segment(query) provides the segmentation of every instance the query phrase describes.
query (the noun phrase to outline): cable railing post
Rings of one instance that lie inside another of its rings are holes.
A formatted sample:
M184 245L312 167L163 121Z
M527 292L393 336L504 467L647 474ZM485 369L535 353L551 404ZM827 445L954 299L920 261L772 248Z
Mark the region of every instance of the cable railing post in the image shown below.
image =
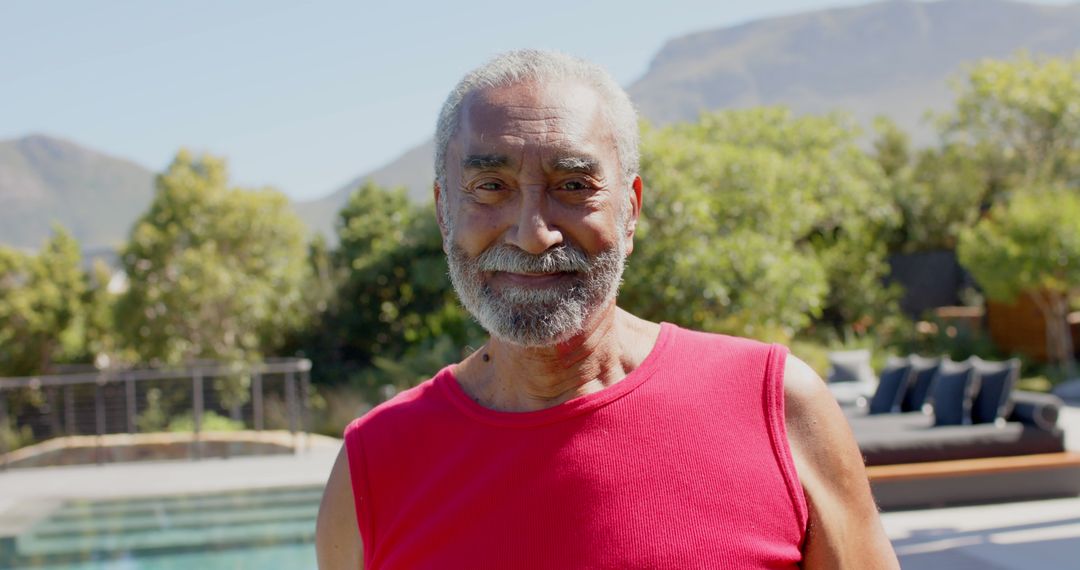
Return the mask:
M75 410L74 385L69 385L64 387L64 405L65 427L65 435L70 436L74 435L76 430L75 421Z
M62 430L60 425L59 414L59 407L57 399L57 388L48 386L45 390L47 400L46 404L48 409L48 420L51 439L52 438L58 437Z
M196 460L201 459L202 452L201 445L201 430L202 416L204 407L203 392L203 379L201 369L195 368L192 375L193 383L193 455Z
M129 434L136 434L137 405L136 396L136 388L134 379L131 373L125 373L126 402L127 422L127 430Z
M297 406L295 390L295 374L291 369L285 372L285 379L286 405L288 420L289 430L292 437L293 449L295 453L296 450L296 437L297 425L296 410Z
M303 360L299 362L301 385L301 410L302 426L304 434L304 447L305 451L310 451L310 443L311 423L309 394L310 388L310 362Z
M263 411L263 390L262 373L258 371L253 374L252 389L253 422L255 431L262 431L264 418Z
M107 381L106 373L100 373L95 384L95 413L96 443L95 452L98 465L104 463L104 454L102 445L106 429L106 423L104 399L104 386Z
M0 471L6 471L7 467L8 439L7 433L9 432L8 424L7 393L5 390L0 390L0 430L3 430L0 434L0 458L3 458L0 462ZM10 432L14 435L14 426L12 426Z

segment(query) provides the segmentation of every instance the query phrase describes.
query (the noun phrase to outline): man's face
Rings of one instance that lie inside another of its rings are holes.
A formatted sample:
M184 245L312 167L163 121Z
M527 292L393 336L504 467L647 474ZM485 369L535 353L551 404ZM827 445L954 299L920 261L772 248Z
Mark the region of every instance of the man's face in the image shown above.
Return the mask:
M632 248L633 227L638 213L638 194L630 191L617 159L613 134L596 93L587 86L561 82L544 84L526 83L474 92L463 103L459 127L447 150L446 189L436 189L452 281L464 305L493 336L522 346L551 346L581 332L591 316L614 300L627 254Z

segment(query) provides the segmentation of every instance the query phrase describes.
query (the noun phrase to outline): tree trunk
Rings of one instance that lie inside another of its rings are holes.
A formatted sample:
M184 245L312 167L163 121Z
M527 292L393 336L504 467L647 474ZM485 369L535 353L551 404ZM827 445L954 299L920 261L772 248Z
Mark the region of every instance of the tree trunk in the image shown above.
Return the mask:
M1046 334L1047 353L1050 361L1058 364L1065 380L1076 378L1076 363L1073 351L1073 342L1070 326L1067 320L1068 308L1068 300L1067 295L1050 291L1031 291L1029 294L1038 308L1044 319Z
M52 362L52 356L56 342L52 338L44 340L40 349L41 351L38 356L38 370L33 373L35 374L48 374L51 372Z
M1059 328L1058 340L1059 344L1059 352L1062 358L1061 362L1065 380L1077 379L1076 363L1071 327L1068 321L1069 304L1067 295L1063 295L1056 296L1055 303L1055 322Z

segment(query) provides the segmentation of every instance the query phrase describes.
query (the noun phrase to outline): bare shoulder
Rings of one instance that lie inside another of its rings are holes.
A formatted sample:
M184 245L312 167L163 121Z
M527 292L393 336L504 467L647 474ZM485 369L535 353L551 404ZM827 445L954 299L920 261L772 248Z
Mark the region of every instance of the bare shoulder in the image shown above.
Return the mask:
M804 568L899 568L894 552L881 524L880 517L873 500L861 455L846 419L823 381L809 366L796 357L788 355L784 375L785 419L789 442L798 475L808 501L810 520L804 552Z
M316 526L316 547L318 566L319 570L352 570L363 568L362 543L356 518L356 510L352 488L346 447L342 445L327 482L319 509Z

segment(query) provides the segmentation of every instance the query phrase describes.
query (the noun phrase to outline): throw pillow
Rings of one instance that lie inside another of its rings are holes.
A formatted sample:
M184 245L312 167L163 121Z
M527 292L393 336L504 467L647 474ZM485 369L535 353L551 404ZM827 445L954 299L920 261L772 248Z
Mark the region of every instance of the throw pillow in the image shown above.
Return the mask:
M827 383L844 382L871 382L875 379L871 363L871 351L864 349L859 350L833 351L828 354L828 358L830 366L827 377Z
M940 363L931 386L935 426L950 425L963 425L971 423L971 410L974 393L978 389L974 369L970 361L956 362L946 359Z
M925 358L914 354L908 357L912 367L911 384L904 396L900 407L903 412L921 411L931 392L933 382L941 359L937 358Z
M1005 418L1008 414L1009 398L1020 372L1020 362L1017 358L999 362L986 361L972 356L971 361L979 380L979 389L972 406L972 423L993 423L999 418Z
M885 367L880 376L878 386L869 404L868 414L879 414L899 412L900 404L908 387L912 369L906 361Z

